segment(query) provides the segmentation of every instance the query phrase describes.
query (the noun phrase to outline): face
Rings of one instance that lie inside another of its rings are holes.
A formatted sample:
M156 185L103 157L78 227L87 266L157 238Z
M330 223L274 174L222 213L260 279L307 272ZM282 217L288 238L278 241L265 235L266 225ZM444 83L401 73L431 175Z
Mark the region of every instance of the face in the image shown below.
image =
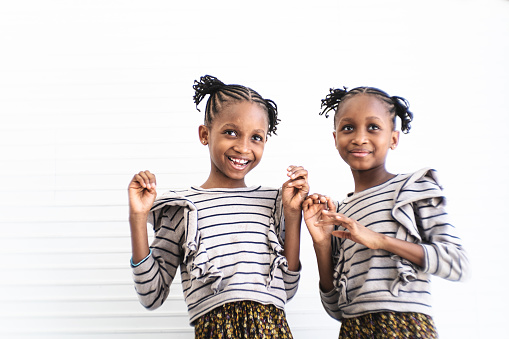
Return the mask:
M344 102L340 107L336 114L336 122L335 131L333 132L336 146L342 159L351 167L352 171L365 171L375 169L380 169L385 171L385 161L388 150L396 147L399 140L399 132L392 130L394 129L393 122L385 104L375 97L370 95L361 94L353 97Z
M206 185L216 187L246 187L244 178L261 160L267 138L268 128L268 119L267 112L258 104L245 101L230 103L215 116L210 126L200 126L199 132L202 143L208 144L211 161L211 172Z

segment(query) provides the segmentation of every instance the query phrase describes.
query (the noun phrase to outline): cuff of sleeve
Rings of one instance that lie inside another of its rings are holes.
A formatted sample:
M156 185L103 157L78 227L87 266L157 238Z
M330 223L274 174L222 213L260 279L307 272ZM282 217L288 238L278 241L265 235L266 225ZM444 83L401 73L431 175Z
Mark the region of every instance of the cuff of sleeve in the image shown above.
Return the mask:
M301 273L302 267L301 263L299 261L299 266L298 270L294 271L290 270L289 269L285 271L287 274L292 275L299 275Z
M338 292L337 292L335 288L329 291L323 291L321 286L319 284L319 289L322 300L326 300L333 299Z
M150 251L148 255L138 263L134 264L132 259L131 257L130 264L131 262L131 267L137 267L146 261L152 254L152 249L150 249Z
M421 244L420 244L422 247L424 251L424 265L421 270L425 273L432 273L433 268L437 269L438 259L437 261L436 251L433 245Z

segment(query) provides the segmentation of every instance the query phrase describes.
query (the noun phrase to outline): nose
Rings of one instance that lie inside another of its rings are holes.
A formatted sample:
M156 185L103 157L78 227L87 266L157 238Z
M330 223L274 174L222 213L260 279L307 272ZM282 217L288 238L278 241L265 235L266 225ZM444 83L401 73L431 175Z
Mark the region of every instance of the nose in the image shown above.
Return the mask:
M234 150L239 153L244 154L249 152L249 138L245 137L243 138L239 138L233 147Z
M361 130L357 130L354 134L353 136L352 143L356 145L360 145L368 143L367 142L367 135L366 131Z

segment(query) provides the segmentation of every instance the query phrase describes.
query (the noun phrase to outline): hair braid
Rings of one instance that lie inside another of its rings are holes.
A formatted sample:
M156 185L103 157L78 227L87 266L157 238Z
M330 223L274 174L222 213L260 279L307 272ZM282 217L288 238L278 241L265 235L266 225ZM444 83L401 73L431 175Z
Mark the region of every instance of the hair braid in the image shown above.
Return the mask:
M411 124L410 124L413 119L413 113L409 109L409 102L404 98L397 96L392 96L391 98L394 103L395 114L401 119L401 129L405 134L409 132L411 128Z
M232 101L246 101L256 103L260 105L267 111L269 124L267 135L276 134L277 127L279 120L277 116L277 106L273 100L265 99L258 93L251 88L234 84L226 85L214 76L206 75L201 77L199 81L195 80L193 87L195 93L193 97L197 109L199 112L198 106L207 94L209 97L206 104L205 112L205 116L204 120L206 124L212 123L213 119L221 110L223 104L227 104Z
M335 89L331 88L325 99L322 99L320 115L324 115L327 119L329 111L334 111L337 113L339 106L347 100L359 94L365 94L374 96L385 103L392 118L395 125L396 117L401 118L401 129L404 134L408 133L411 127L410 123L413 119L413 115L409 108L409 104L407 100L398 96L394 96L390 97L387 93L377 88L371 87L357 87L349 91L348 92L347 87L343 87L343 89ZM336 124L336 113L334 116L334 124Z

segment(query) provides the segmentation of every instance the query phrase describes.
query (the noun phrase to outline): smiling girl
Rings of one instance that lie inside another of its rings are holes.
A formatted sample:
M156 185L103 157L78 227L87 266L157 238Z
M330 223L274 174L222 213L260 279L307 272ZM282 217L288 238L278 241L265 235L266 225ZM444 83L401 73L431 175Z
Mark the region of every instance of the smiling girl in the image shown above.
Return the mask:
M401 118L401 130L408 133L413 116L408 109L408 103L404 98L389 95L379 89L368 87L360 87L348 91L344 89L331 89L330 94L322 101L323 115L335 110L333 139L341 157L351 169L356 189L341 202L335 202L323 195L315 194L308 197L303 205L304 217L313 242L318 264L320 279L320 293L323 305L328 314L342 322L339 338L436 338L437 334L431 313L430 274L450 280L462 281L469 275L469 263L455 229L449 222L445 208L445 200L434 170L426 168L410 174L393 174L387 171L385 164L387 153L399 144L399 132L395 127L397 117Z
M142 171L134 176L129 186L129 199L132 248L132 267L135 286L140 301L147 309L154 309L162 305L167 297L178 267L180 267L182 285L191 323L195 328L195 338L292 338L284 313L284 304L295 295L300 277L299 247L300 241L301 205L308 192L307 171L295 165L287 168L289 178L280 189L257 186L246 187L245 177L261 160L268 135L275 133L278 122L275 102L263 98L252 89L239 85L226 85L214 77L206 75L194 84L196 107L208 95L205 111L205 122L199 128L200 142L209 147L211 168L208 179L201 185L182 190L173 190L156 198L156 177L148 171ZM154 226L155 236L152 245L148 245L147 222Z

